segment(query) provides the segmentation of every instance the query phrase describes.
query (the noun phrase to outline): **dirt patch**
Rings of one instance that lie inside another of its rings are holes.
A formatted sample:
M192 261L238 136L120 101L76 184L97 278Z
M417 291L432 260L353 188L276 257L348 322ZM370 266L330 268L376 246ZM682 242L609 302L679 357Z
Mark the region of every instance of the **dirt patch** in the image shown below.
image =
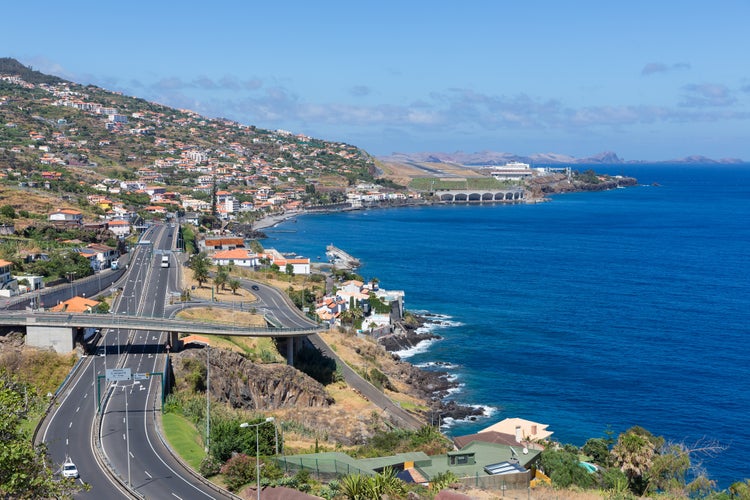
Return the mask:
M186 269L182 274L182 288L190 291L190 297L194 299L224 302L240 302L247 303L249 307L252 302L256 301L257 297L248 290L239 287L234 293L230 288L216 289L211 280L205 282L201 285L195 280L191 269Z

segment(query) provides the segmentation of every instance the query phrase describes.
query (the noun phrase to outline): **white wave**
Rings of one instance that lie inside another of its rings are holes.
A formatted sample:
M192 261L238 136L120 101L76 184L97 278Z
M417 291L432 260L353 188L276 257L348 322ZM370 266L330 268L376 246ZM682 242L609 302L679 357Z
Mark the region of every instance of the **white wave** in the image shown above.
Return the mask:
M436 361L425 362L413 365L418 368L438 368L448 370L456 369L460 368L460 365L448 362Z
M497 413L498 409L494 407L486 405L467 405L473 408L482 408L484 415L471 415L461 419L455 419L452 417L446 417L442 419L440 427L447 429L461 423L472 423L482 419L488 419L496 413Z
M451 321L446 320L438 322L428 322L414 330L417 334L432 333L437 330L454 327L458 327L464 324L458 321Z
M435 342L438 339L428 339L421 341L414 346L409 348L393 352L397 355L402 359L406 359L420 353L426 352L431 344Z
M446 390L446 399L450 396L461 392L465 384L461 383L462 384L457 384L457 385Z

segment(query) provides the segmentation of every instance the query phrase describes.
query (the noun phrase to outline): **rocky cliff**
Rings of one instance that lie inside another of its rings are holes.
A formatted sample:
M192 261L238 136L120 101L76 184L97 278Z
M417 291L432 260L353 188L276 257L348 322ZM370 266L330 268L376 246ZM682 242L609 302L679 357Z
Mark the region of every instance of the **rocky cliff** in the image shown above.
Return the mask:
M220 349L212 349L210 355L210 391L213 399L227 403L235 408L259 410L271 410L295 407L326 407L333 403L322 385L303 373L287 365L275 364L262 365L251 362L238 353ZM178 384L187 384L191 379L191 372L200 371L199 378L204 379L206 354L204 349L187 349L172 356L173 367Z
M542 197L548 194L585 191L604 191L621 187L637 186L637 179L630 177L625 177L619 176L615 177L607 176L600 178L594 178L575 176L569 179L565 174L559 173L548 175L535 177L528 181L527 186L533 197Z

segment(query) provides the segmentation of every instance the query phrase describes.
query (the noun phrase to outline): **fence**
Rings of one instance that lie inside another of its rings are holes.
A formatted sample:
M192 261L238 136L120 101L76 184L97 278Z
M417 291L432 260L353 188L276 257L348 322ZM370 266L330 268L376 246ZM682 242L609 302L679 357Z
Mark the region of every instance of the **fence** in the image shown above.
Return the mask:
M283 469L285 473L294 474L300 470L304 470L315 475L316 479L323 481L331 480L351 474L373 475L373 471L363 470L353 465L334 459L298 458L285 458L276 459L278 466Z

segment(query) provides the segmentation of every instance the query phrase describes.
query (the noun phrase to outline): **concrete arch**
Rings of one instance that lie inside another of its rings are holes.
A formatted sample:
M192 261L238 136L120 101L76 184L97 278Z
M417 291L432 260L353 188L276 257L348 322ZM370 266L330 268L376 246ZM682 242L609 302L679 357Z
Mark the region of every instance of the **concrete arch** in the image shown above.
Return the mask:
M493 193L483 193L481 198L483 202L484 201L493 201L494 197L493 198Z
M444 194L440 195L440 200L446 202L450 202L454 201L454 195L450 194Z

